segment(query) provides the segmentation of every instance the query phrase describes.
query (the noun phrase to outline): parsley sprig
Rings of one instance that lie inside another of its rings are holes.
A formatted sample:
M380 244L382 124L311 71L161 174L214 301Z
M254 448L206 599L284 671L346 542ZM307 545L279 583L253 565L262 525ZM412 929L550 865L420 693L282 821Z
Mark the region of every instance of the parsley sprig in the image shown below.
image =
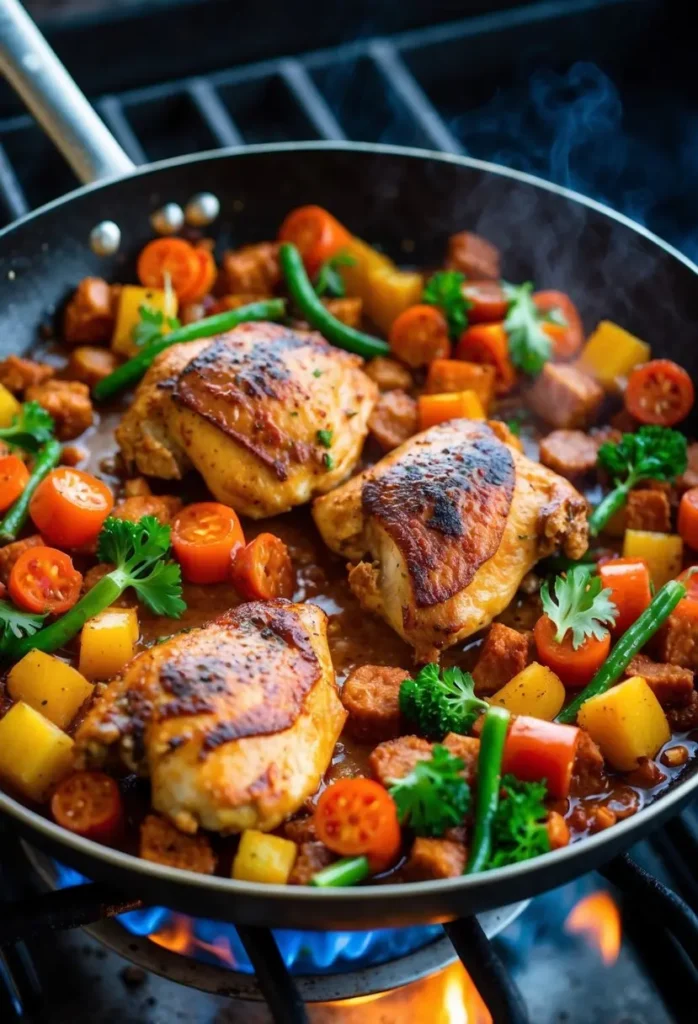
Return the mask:
M461 825L470 808L471 798L470 788L463 775L464 762L442 745L435 745L430 759L418 762L410 772L399 780L391 780L389 791L395 803L401 824L410 828L419 836L440 837L448 828Z
M468 324L468 312L472 304L463 293L462 287L465 280L464 274L456 271L438 271L432 275L425 287L423 293L423 302L438 307L444 315L448 324L450 337L455 339L464 331Z
M543 328L548 316L538 309L533 300L533 283L527 282L520 285L502 284L509 303L508 310L504 323L504 328L508 336L510 357L513 364L525 374L534 376L541 372L546 362L550 360L552 352L551 340Z
M408 678L401 684L399 698L401 713L415 724L424 735L440 739L448 732L467 733L480 712L486 710L489 704L475 696L473 676L455 667L440 669L436 663L430 663L423 667L414 679Z
M634 433L624 434L618 443L608 442L600 446L597 457L597 465L610 475L614 487L594 510L589 519L589 525L592 535L597 535L618 510L625 504L630 490L639 483L648 480L656 480L672 482L687 469L687 441L682 433L666 427L649 425L641 427Z
M174 330L182 325L176 317L165 317L163 311L153 309L145 305L141 305L138 310L140 319L133 329L132 336L135 345L139 348L143 348L152 343L160 340L163 336L163 329L165 325Z
M356 259L348 252L341 251L322 263L318 271L313 284L314 289L318 297L326 296L328 297L343 298L346 293L345 283L339 269L341 267L348 267L356 265Z
M46 615L27 613L15 607L4 600L0 600L0 654L4 653L15 642L25 637L30 637L40 630L46 618Z
M567 634L571 632L573 649L577 650L588 637L603 639L607 632L607 627L613 625L619 611L611 599L612 592L610 588L602 589L602 582L599 576L591 574L587 566L575 566L564 575L556 577L554 584L554 598L550 591L549 581L544 582L540 592L543 610L556 626L555 642L562 643Z
M22 404L19 412L13 418L9 427L0 428L0 440L30 452L34 453L53 436L54 426L54 420L46 410L34 400Z
M541 782L523 782L510 775L502 777L499 802L492 824L492 852L486 866L492 869L526 860L549 851L550 846L546 822L547 810L544 804L546 785Z

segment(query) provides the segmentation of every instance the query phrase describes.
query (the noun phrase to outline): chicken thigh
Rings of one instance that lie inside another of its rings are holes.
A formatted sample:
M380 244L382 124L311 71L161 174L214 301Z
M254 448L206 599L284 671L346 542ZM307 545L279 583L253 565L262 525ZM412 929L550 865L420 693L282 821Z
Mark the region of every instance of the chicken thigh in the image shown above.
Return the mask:
M253 828L269 831L300 808L304 800L315 792L329 764L346 715L338 696L327 641L327 617L319 607L276 600L242 605L203 627L174 637L143 652L128 665L123 676L112 681L90 711L76 734L77 763L86 766L104 763L113 747L129 769L151 778L153 807L167 816L182 831L195 832L199 826L226 834Z
M364 607L382 616L414 648L417 662L436 660L440 651L488 625L510 603L527 571L541 558L560 548L571 558L579 558L587 548L586 502L569 482L522 454L498 425L460 419L443 424L416 435L372 467L314 503L313 517L327 546L356 563L349 569L349 585Z
M283 512L333 488L351 472L359 458L367 431L367 422L378 396L377 386L361 370L361 358L330 346L318 333L297 331L272 323L247 323L215 338L174 345L156 358L137 390L135 397L115 433L126 463L135 466L141 474L177 480L192 466L200 472L214 497L255 519Z

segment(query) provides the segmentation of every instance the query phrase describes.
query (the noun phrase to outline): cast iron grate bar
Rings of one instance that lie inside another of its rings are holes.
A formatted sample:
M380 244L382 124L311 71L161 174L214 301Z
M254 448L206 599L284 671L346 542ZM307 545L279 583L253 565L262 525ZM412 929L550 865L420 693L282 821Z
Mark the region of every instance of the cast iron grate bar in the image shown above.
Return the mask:
M189 81L188 90L201 116L221 146L238 146L243 144L243 138L238 128L229 114L216 91L205 78L200 77Z
M528 1024L529 1018L521 993L498 956L476 917L472 916L444 924L444 929L458 956L492 1016L493 1024Z
M329 140L336 140L341 141L346 139L346 135L328 104L318 89L304 66L298 60L288 59L280 62L279 70L289 89L295 96L299 104L305 111L308 118L314 125L320 137Z
M133 161L139 165L147 162L146 154L125 115L122 103L118 97L109 95L102 98L96 105L99 112L109 129Z
M304 1004L293 979L284 962L271 931L266 928L243 925L236 925L236 930L254 968L255 976L261 992L269 1008L275 1024L307 1024L308 1018Z

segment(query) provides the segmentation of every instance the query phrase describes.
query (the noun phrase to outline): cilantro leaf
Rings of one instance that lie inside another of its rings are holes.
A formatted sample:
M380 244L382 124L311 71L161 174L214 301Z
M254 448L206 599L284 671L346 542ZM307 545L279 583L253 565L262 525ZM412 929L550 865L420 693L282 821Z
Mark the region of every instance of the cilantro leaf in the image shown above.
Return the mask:
M487 709L488 704L474 695L474 682L472 676L456 667L440 670L437 664L431 663L424 666L414 679L408 678L401 684L399 698L401 712L416 725L426 735L441 739L447 732L467 733L480 712Z
M313 286L318 297L325 296L340 298L344 297L346 293L344 281L338 269L339 267L356 265L356 260L349 252L339 252L322 263L318 271Z
M492 824L492 853L487 864L488 870L527 860L551 850L547 828L547 810L543 802L546 794L545 782L523 782L510 775L502 777L499 803Z
M0 600L0 652L4 651L14 640L32 636L40 630L47 616L43 615L24 612L4 600Z
M533 284L528 282L517 287L506 283L503 287L510 305L504 322L504 328L508 336L510 360L521 371L529 375L537 375L551 357L552 349L550 338L543 329L545 317L532 301Z
M52 438L55 424L53 419L47 411L35 401L22 403L19 412L13 418L10 426L0 429L0 440L33 453L38 452L39 448Z
M467 314L472 304L463 293L462 288L466 275L456 271L438 271L432 275L425 287L423 293L423 302L438 307L444 315L448 324L450 336L455 339L464 331L468 324L468 318Z
M549 580L544 583L540 592L544 612L552 621L557 629L555 640L560 644L571 630L573 650L577 650L589 636L602 640L607 632L606 626L613 626L618 613L616 605L610 600L612 592L610 588L603 589L600 577L592 574L587 566L574 566L565 575L556 577L554 585L554 599L550 592Z
M470 807L471 795L470 788L463 775L464 763L462 759L451 754L446 747L435 744L431 759L418 762L410 772L399 780L391 780L389 791L396 805L399 819L402 825L410 827L418 836L442 836L448 828L461 825Z
M165 317L162 311L153 309L142 304L139 308L140 321L133 327L132 338L136 346L141 348L160 340L163 335L163 328L166 324L170 329L177 329L182 325L176 317Z

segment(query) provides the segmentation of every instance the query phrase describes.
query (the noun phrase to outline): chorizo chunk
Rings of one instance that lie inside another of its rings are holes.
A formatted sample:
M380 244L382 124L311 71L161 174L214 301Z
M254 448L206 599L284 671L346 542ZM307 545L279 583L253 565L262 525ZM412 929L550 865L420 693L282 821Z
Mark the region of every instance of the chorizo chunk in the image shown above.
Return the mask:
M364 367L364 371L376 384L381 392L395 390L410 391L414 383L410 370L394 359L382 356L377 356L369 361Z
M88 277L81 281L73 296L66 307L64 317L64 339L66 343L73 345L85 343L107 343L111 338L114 328L117 304L120 287L110 286L102 278Z
M217 300L211 308L209 312L202 312L200 319L204 316L216 314L237 309L243 306L256 303L260 301L264 301L269 297L265 294L253 293L241 293L237 294L228 294L224 295Z
M418 431L417 402L402 390L393 390L381 394L368 422L370 432L384 451L390 451L402 444Z
M335 861L337 857L324 843L317 841L301 843L297 857L288 879L288 884L295 885L308 885L315 874Z
M572 785L571 790L574 795L582 796L597 792L602 789L605 781L605 765L603 756L598 746L584 729L580 729L580 737L577 747L572 776Z
M414 841L404 868L405 876L412 881L418 881L461 876L465 868L467 859L467 849L463 843L444 838L434 838L418 837Z
M376 742L397 737L400 730L400 718L399 695L401 683L410 676L406 670L387 666L365 665L354 670L345 681L341 696L342 702L349 715L346 725L347 731L358 739Z
M172 867L181 868L199 873L212 874L216 866L216 859L206 836L202 834L196 835L185 835L167 820L151 814L144 819L140 832L140 857L146 860Z
M673 732L679 732L690 731L698 729L698 691L694 690L692 694L689 702L686 706L678 708L672 708L667 710L667 718L670 726Z
M120 361L117 355L109 349L92 346L79 346L72 351L67 368L67 374L70 379L82 382L91 388L97 383L113 372L118 366Z
M167 495L160 496L152 495L128 497L119 502L114 509L112 515L116 518L133 522L137 522L145 515L155 516L162 525L168 525L174 517L182 508L182 501L178 497Z
M292 819L284 824L283 828L285 837L299 845L306 843L312 843L318 839L313 815L309 814L302 817Z
M39 534L35 534L23 539L12 542L0 548L0 581L6 584L9 580L9 576L14 565L21 555L30 548L43 545L44 541Z
M463 231L449 237L446 264L446 269L459 271L473 279L496 279L500 277L500 254L498 249L492 244L480 236L471 232Z
M55 375L55 369L47 364L24 358L12 354L0 362L0 382L6 389L15 394L19 394L25 391L29 386L42 383Z
M479 695L492 695L527 666L529 658L529 640L525 635L505 625L495 622L491 627L481 651L479 659L472 673L475 684L475 692Z
M660 630L657 648L657 653L660 661L686 668L698 672L698 622L690 617L675 612L669 618L664 627Z
M419 761L428 760L432 757L433 744L426 740L413 735L409 735L381 743L374 749L369 758L369 766L373 777L387 788L393 780L402 778L410 772Z
M639 676L644 678L663 707L684 706L690 702L694 689L694 676L691 670L674 664L658 663L643 654L638 654L632 659L625 672L626 677Z
M279 244L275 242L262 242L242 247L237 250L226 252L223 257L221 274L224 293L256 293L265 297L271 296L282 278L278 255L279 251Z
M330 313L339 321L349 327L356 328L360 327L363 310L363 303L360 297L345 297L343 298L337 298L323 299L323 303Z
M444 739L443 744L451 754L462 759L464 763L464 776L471 783L475 778L480 747L480 740L475 737L465 736L455 733L448 733Z
M38 402L54 419L57 437L64 441L73 439L83 433L93 422L93 410L87 385L77 381L68 381L50 380L27 389L26 394L27 400Z
M665 491L657 489L643 488L629 492L626 507L626 529L639 530L664 533L671 532L671 510L669 498Z
M570 479L589 473L596 466L598 446L594 438L580 430L555 430L540 441L540 462L559 474Z
M603 397L603 390L597 381L573 365L547 362L526 395L528 406L546 422L555 427L564 429L586 427L593 421Z

